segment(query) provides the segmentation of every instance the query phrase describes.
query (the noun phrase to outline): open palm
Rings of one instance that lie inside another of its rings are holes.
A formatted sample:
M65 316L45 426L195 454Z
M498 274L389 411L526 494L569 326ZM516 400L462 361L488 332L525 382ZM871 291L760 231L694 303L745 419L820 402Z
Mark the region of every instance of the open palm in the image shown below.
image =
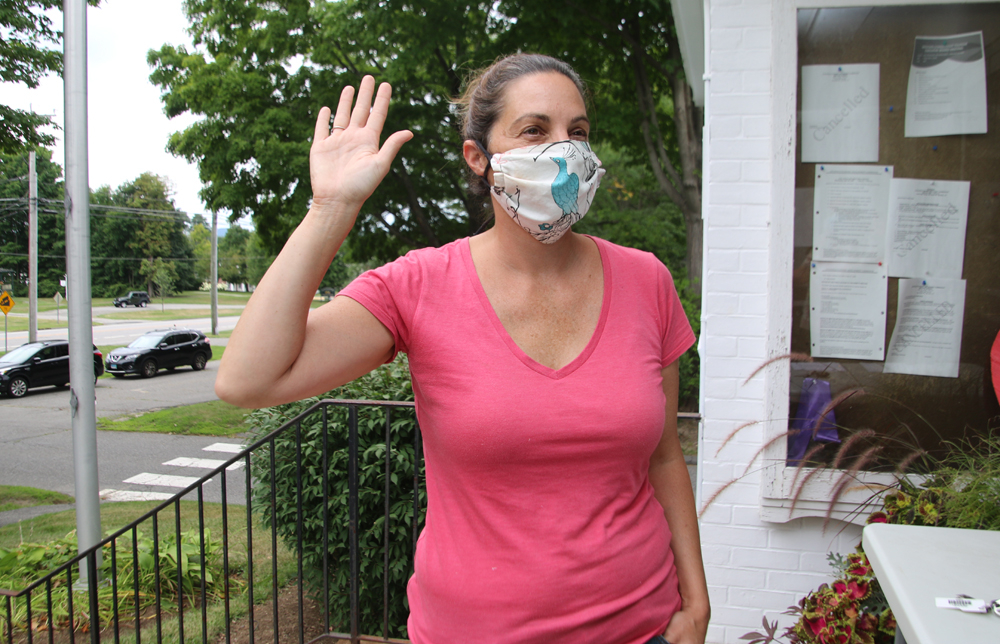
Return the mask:
M407 130L396 132L387 138L380 149L379 142L387 115L392 89L386 82L380 85L372 103L375 84L373 76L365 76L360 85L356 102L352 108L354 88L348 85L342 92L331 128L330 123L331 110L326 106L321 109L317 118L314 138L310 152L310 169L314 206L341 205L356 211L372 193L387 173L392 161L404 143L412 138L412 133Z

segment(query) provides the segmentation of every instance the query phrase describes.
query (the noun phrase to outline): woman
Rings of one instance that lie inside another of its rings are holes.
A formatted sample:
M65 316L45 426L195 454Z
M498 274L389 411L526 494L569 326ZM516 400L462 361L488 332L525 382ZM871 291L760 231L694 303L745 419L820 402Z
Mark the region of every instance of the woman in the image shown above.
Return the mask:
M586 211L603 171L587 143L589 128L582 83L570 66L546 56L518 55L500 60L472 81L464 97L464 156L479 190L492 193L496 221L490 231L437 248L420 249L357 279L328 304L310 313L308 304L361 207L412 133L397 132L378 145L392 90L382 83L372 104L375 80L364 77L352 112L353 88L345 87L330 128L330 110L321 108L310 153L313 205L256 290L230 340L215 386L220 398L244 406L272 405L324 393L407 351L425 448L428 509L409 586L409 634L414 644L531 643L703 644L709 612L693 497L677 434L678 358L694 340L666 268L651 255L571 232L568 226Z

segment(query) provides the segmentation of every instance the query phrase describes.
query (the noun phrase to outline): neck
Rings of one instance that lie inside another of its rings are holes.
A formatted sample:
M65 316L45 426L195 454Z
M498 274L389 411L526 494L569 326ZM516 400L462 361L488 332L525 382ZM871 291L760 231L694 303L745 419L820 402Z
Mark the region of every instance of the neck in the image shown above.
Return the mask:
M558 274L568 271L584 257L583 247L591 242L582 235L569 231L553 244L543 244L518 226L502 208L496 207L495 212L495 223L491 229L474 238L476 244L507 270L536 276Z

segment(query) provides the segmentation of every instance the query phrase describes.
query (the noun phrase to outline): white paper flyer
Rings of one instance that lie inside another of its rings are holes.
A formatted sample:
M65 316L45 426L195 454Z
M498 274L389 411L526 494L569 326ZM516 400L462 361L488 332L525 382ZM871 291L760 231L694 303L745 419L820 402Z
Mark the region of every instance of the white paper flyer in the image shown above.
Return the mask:
M879 64L809 65L802 66L802 114L802 162L878 162L879 153Z
M889 276L910 278L936 277L958 279L962 277L970 190L970 182L908 179L893 179L890 186L889 207Z
M939 279L900 279L896 323L891 339L883 372L956 378L959 374L961 341L964 313L966 284L965 280Z
M817 261L876 263L885 261L890 184L893 174L893 166L834 164L817 164L815 168L815 188L813 204L813 259Z
M811 353L812 357L825 357L880 361L884 358L886 310L888 282L885 265L830 262L813 262L810 271L810 311Z
M987 96L983 33L982 31L943 37L916 37L908 82L905 118L905 137L923 137L987 133Z

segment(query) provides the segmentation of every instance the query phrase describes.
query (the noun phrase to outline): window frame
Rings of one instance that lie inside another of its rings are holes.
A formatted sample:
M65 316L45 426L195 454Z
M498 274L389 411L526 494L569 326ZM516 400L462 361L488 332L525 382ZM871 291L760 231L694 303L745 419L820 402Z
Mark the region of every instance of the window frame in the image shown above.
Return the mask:
M803 9L834 9L856 7L893 7L927 5L990 4L998 0L775 0L772 5L771 100L772 134L771 167L771 216L769 229L768 278L769 303L766 348L768 356L781 356L790 353L792 322L792 277L796 156L798 133L796 108L799 69L798 52L798 10ZM894 484L895 476L883 473L862 472L853 476L854 481L835 503L829 503L835 489L847 472L843 470L826 470L812 476L797 495L795 489L812 469L786 466L789 394L790 390L790 362L778 359L765 369L765 400L764 447L759 458L768 466L763 469L761 485L761 518L769 522L784 523L801 517L827 517L862 525L867 515L857 511L885 486Z

